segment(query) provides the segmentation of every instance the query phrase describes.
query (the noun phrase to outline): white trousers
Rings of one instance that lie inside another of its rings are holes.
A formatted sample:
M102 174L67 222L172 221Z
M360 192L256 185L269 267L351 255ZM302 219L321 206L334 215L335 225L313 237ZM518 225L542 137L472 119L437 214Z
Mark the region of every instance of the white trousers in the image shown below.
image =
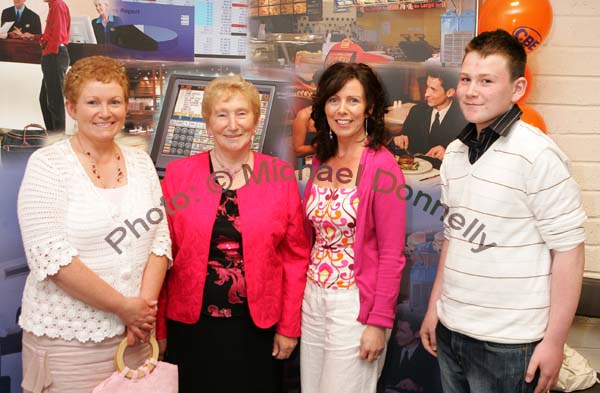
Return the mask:
M361 336L366 326L357 321L360 306L358 289L342 290L323 289L309 280L306 287L302 307L302 332L300 353L301 389L303 393L375 393L379 376L385 360L385 350L379 358L371 363L359 358ZM391 332L386 328L386 344Z

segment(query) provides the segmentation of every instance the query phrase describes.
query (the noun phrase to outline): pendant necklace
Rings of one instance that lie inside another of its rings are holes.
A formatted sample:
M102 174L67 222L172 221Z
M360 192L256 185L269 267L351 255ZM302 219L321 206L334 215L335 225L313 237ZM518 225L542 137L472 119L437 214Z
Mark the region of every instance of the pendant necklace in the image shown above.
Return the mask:
M98 170L96 161L89 150L85 150L83 146L79 137L77 137L77 140L81 149L81 150L90 162L92 173L98 180L102 179L100 175ZM118 162L116 173L116 179L117 183L120 183L124 176L121 166L121 155L116 151L115 156Z

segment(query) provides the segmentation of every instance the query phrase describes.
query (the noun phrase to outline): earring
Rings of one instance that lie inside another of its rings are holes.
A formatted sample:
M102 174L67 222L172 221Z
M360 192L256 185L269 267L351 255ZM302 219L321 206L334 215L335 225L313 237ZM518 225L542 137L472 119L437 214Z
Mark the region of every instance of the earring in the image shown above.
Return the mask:
M329 129L329 134L330 140L333 140L333 134L331 129Z
M368 137L368 118L365 118L365 137Z

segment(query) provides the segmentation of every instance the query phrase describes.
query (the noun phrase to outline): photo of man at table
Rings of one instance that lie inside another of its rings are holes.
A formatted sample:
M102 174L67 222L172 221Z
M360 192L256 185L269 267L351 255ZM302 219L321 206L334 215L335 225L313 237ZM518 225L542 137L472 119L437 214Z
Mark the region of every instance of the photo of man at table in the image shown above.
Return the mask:
M460 132L467 124L457 103L454 98L457 81L457 70L446 68L427 68L424 96L424 101L411 107L402 125L401 134L391 139L388 146L396 155L411 155L420 154L435 160L429 160L435 167L439 167L447 146ZM394 105L387 117L393 120L394 114L397 109ZM402 105L400 110L405 110L406 106Z
M432 393L441 392L441 380L437 360L425 350L419 336L419 331L423 316L410 310L408 304L399 304L395 322L389 343L384 367L379 382L379 391L385 393L407 393L411 392Z

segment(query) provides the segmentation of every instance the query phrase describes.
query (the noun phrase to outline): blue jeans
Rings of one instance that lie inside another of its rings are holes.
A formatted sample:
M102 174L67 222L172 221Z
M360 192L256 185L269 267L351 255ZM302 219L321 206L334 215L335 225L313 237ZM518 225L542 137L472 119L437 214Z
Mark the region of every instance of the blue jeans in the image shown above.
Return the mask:
M439 322L436 329L438 357L444 393L528 393L533 392L538 380L538 372L531 383L525 383L525 373L534 349L538 342L522 344L503 344L481 341L450 330Z

